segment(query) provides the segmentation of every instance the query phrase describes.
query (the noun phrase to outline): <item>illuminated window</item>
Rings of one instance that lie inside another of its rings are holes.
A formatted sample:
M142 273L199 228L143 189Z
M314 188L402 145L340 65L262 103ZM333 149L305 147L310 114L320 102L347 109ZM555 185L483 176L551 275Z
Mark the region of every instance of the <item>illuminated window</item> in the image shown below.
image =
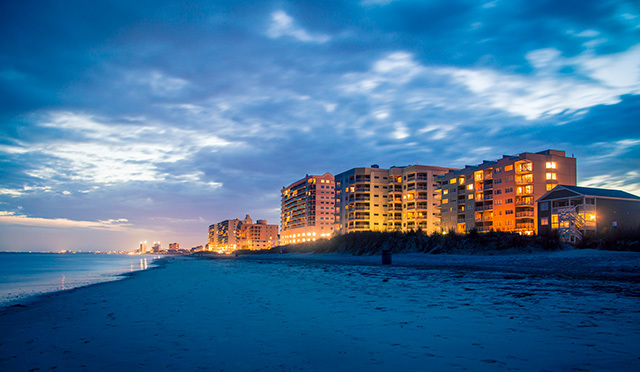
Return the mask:
M464 184L465 180L465 179L464 177L460 177L459 180L459 184L462 184L460 185Z
M546 186L546 190L548 191L554 189L556 185L554 184L547 184Z
M474 173L474 177L475 181L482 181L483 179L483 172L481 171L479 171Z
M509 166L505 166L504 169L506 171L512 171L513 169L513 165L507 165Z
M447 195L449 192L450 191L445 189L443 192L443 195Z
M557 169L557 163L552 161L548 161L550 162L546 162L546 168L549 169Z
M473 184L469 184L468 186L467 184L467 189L469 190L473 190L474 188Z
M557 174L555 173L546 173L546 180L556 180L557 178Z
M443 199L442 203L444 204L448 203L448 199Z
M458 179L454 178L450 180L450 183L453 184L457 183L457 180Z
M558 215L556 214L552 214L551 217L551 221L552 227L553 229L557 229L559 224L558 223Z
M473 193L472 195L471 193L469 196L468 194L468 199L473 199L474 197Z
M549 221L548 217L543 217L545 218L541 218L541 225L546 226L549 224Z

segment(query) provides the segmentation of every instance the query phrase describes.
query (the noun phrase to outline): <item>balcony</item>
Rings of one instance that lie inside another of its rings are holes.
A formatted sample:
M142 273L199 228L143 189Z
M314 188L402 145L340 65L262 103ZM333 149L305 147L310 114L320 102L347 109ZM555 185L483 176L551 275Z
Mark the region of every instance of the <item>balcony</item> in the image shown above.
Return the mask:
M516 185L520 185L531 184L533 183L533 175L529 174L529 175L516 176L515 181Z
M528 173L532 173L532 163L520 163L515 165L515 173L517 174Z
M515 205L518 206L532 206L534 205L534 201L531 199L526 199L522 200L516 200Z
M525 217L529 217L533 218L534 216L534 211L522 211L520 212L516 212L516 217L518 218Z
M515 227L517 228L515 229L533 229L534 227L534 223L516 223Z

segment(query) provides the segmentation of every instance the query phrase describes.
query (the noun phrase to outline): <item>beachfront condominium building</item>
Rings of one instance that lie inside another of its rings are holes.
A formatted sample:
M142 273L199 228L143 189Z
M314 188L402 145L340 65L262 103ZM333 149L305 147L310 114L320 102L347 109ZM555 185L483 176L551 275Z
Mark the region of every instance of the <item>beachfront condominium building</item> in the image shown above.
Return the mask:
M264 249L268 249L278 245L279 240L278 233L278 225L268 225L266 220L258 220L255 225L250 216L247 214L244 220L237 219L229 220L225 220L209 226L209 237L208 250L215 251L219 253L230 253L238 249L247 249L251 250Z
M358 231L414 231L419 229L429 233L440 230L440 221L438 213L439 195L437 191L438 177L454 169L449 168L421 165L415 165L383 169L374 164L370 167L352 169L335 176L336 193L335 214L336 221L334 231L341 233L346 233Z
M143 254L147 253L148 247L147 248L147 243L145 240L144 242L140 242L139 252L142 254Z
M333 232L334 218L334 205L335 187L334 178L329 172L322 175L309 175L281 189L281 244L287 244L310 241L322 238L329 238Z
M565 185L560 185L546 193L537 200L537 220L540 233L547 233L553 230L557 230L563 242L576 243L583 239L586 234L601 233L617 229L640 229L640 197L620 190L616 190Z
M229 253L237 249L238 243L238 232L240 224L244 222L237 218L232 220L224 220L209 226L209 237L208 250L215 251L219 253Z
M449 172L440 178L441 208L441 223L443 230L464 233L476 229L481 232L489 230L515 232L528 235L537 233L536 208L535 200L559 184L576 185L576 159L565 155L565 151L548 150L536 153L523 153L511 156L506 155L496 161L486 161L474 166L467 166L463 169Z
M238 248L252 250L269 249L278 245L279 241L278 236L279 225L269 225L266 220L257 220L255 224L251 222L251 218L247 215L244 222L240 226L238 233Z

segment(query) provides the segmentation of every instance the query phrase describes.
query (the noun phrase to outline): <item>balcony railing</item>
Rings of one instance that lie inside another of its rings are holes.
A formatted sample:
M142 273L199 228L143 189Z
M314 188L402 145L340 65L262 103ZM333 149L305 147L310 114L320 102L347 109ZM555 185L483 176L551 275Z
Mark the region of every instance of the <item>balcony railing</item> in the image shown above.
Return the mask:
M516 213L516 217L534 217L534 211L521 211Z
M533 229L534 227L534 223L516 223L515 227L517 228L515 229Z
M515 205L517 206L521 206L525 205L529 206L533 206L534 204L533 200L516 200Z

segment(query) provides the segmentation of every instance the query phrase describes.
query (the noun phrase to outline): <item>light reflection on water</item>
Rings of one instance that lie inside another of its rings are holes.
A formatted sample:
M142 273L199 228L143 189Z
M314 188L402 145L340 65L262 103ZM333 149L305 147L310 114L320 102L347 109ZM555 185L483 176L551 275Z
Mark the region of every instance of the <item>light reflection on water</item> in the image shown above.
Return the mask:
M121 274L141 270L147 270L153 262L155 257L151 256L147 257L120 255L79 254L12 253L0 253L0 307L10 305L28 297L40 294L62 290L66 290L95 283L119 279Z

